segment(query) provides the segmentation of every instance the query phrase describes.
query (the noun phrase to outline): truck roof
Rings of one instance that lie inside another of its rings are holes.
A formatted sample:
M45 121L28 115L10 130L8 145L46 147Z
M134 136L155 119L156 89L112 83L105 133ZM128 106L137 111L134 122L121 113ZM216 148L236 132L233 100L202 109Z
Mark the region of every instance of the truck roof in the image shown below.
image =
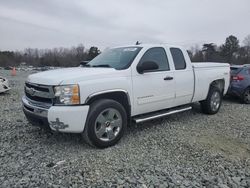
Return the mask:
M144 43L146 44L141 44L137 45L133 44L134 45L125 45L113 47L112 48L127 47L148 47L146 48L155 47L174 47L182 49L184 48L181 46L176 45L172 44L164 43Z

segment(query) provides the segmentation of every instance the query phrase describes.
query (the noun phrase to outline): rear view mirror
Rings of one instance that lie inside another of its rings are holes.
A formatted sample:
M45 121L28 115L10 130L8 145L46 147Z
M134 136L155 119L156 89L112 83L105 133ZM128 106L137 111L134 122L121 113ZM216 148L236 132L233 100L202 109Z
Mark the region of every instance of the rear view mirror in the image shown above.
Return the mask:
M157 65L158 64L152 61L146 61L144 62L143 62L137 66L137 69L138 73L143 74L145 72L153 71L158 69L160 67Z

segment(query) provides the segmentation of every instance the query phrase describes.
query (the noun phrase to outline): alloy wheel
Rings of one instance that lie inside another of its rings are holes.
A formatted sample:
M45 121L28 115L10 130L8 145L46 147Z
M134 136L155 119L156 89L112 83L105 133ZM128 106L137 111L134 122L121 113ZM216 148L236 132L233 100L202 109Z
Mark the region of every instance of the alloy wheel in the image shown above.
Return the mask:
M221 96L219 92L214 92L211 97L211 102L210 106L211 104L211 108L213 111L217 111L220 106L221 100Z
M97 116L95 123L95 133L98 139L102 140L103 141L111 141L115 139L118 135L122 127L122 117L119 111L113 108L109 108L104 110Z

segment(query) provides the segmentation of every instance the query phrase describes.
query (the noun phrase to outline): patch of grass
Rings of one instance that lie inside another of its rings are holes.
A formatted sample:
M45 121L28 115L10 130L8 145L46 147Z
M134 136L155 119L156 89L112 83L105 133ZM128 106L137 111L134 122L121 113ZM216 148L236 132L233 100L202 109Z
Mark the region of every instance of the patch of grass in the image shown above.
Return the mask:
M244 143L238 138L234 138L226 137L223 135L214 135L210 134L212 135L203 135L199 137L196 138L196 142L204 147L208 148L212 153L220 153L227 158L233 159L238 158L239 158L242 160L246 160L250 159L250 146L245 143Z

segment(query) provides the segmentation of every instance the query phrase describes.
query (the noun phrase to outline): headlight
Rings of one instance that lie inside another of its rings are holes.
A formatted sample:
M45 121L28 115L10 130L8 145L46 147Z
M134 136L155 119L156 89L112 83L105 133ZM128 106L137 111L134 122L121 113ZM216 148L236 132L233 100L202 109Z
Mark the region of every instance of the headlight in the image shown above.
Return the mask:
M54 90L56 99L55 103L58 104L71 105L80 104L80 100L79 87L78 85L67 85L63 86L58 86L54 87Z

